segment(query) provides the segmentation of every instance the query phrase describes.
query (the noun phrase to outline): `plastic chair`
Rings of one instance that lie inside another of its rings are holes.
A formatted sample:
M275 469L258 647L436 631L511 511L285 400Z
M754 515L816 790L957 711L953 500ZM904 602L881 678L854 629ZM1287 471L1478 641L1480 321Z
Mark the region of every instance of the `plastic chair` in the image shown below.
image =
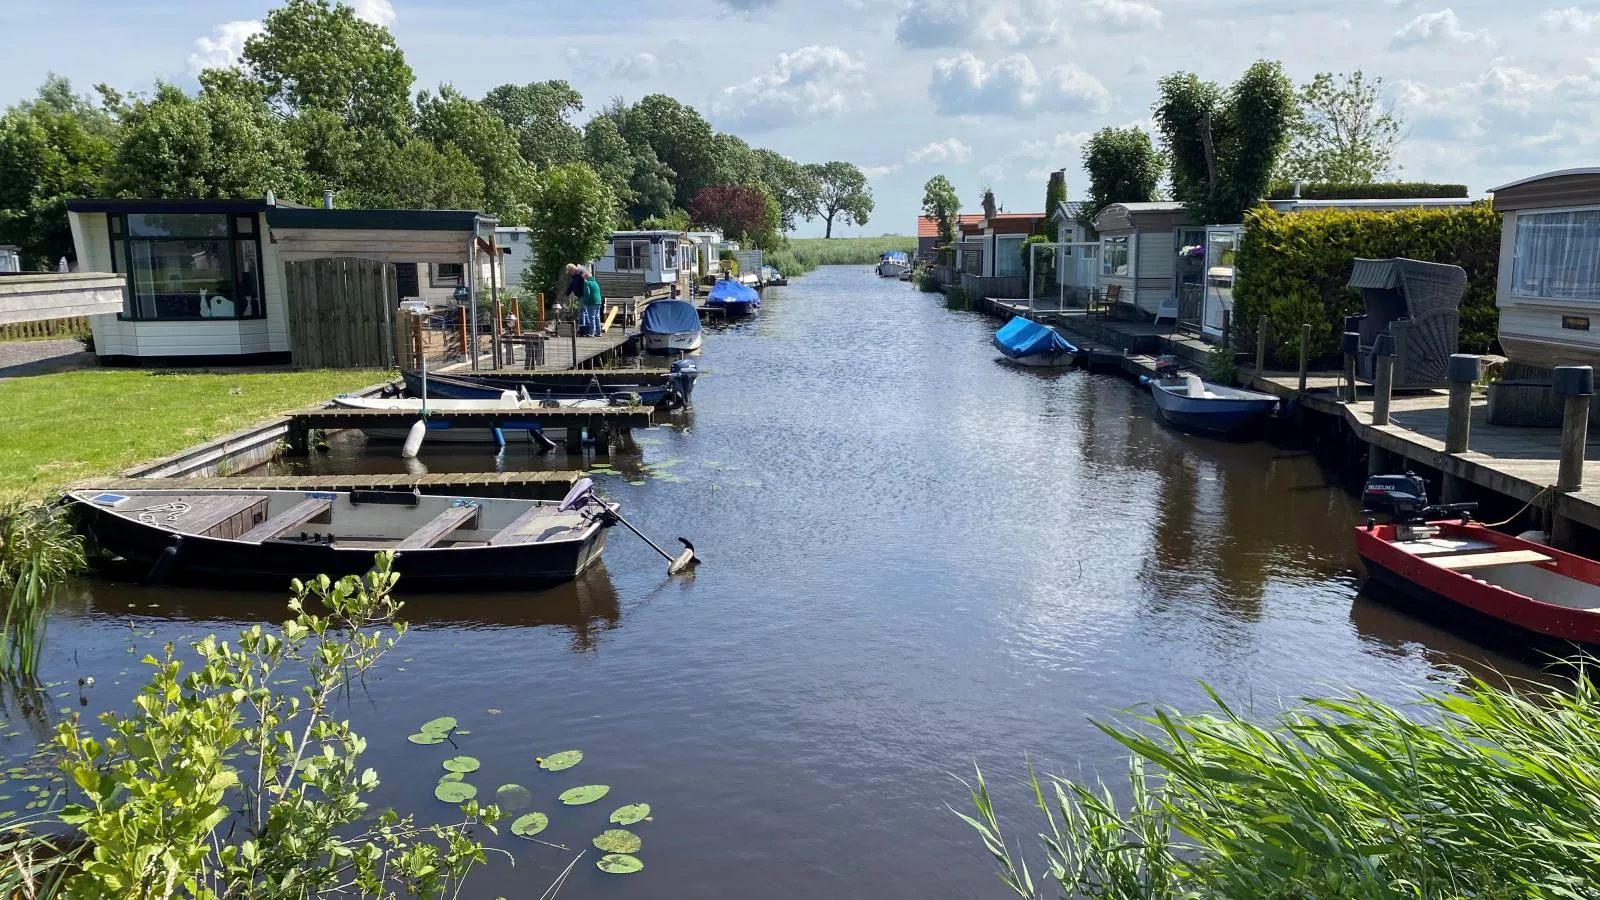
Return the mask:
M1172 295L1162 301L1156 310L1153 324L1159 324L1163 318L1171 319L1175 328L1179 311L1179 301L1176 295Z

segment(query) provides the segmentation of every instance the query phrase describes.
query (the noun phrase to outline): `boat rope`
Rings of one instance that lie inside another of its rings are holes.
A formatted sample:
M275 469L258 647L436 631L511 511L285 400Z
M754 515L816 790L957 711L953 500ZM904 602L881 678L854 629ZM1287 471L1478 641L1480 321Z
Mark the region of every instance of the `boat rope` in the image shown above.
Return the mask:
M136 518L141 522L147 524L155 524L158 514L166 513L164 519L168 522L175 522L192 509L188 503L181 501L172 501L143 508Z
M1540 501L1541 498L1555 490L1554 485L1547 485L1534 495L1532 499L1514 515L1500 522L1494 523L1482 523L1485 527L1494 528L1503 527L1510 524Z

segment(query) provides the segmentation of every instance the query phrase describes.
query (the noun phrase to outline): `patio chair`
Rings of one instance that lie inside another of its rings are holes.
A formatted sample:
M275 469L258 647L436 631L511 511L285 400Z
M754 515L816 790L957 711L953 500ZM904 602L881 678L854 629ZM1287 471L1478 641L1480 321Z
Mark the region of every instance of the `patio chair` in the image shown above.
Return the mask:
M1153 324L1158 325L1163 318L1171 319L1174 327L1176 327L1179 311L1179 301L1177 295L1172 295L1161 301L1155 313Z
M1458 351L1460 317L1459 306L1466 288L1466 273L1458 266L1401 258L1378 260L1357 258L1348 286L1360 289L1366 304L1366 314L1348 317L1345 329L1359 331L1361 352L1358 357L1358 377L1372 378L1372 348L1378 336L1387 332L1394 337L1396 352L1393 386L1398 389L1434 387L1446 383L1449 357Z

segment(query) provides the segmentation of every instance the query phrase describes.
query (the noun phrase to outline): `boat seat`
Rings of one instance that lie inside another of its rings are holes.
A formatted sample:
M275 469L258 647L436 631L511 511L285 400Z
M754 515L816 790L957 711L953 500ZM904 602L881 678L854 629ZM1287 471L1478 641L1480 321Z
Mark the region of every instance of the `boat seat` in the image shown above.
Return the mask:
M331 520L332 501L325 498L308 498L261 523L239 537L238 540L258 543L277 538L322 516L322 525Z
M536 541L542 535L536 532L535 520L555 515L560 510L556 504L531 506L514 520L492 536L488 542L489 546L498 546ZM541 522L538 528L544 528Z
M1434 537L1420 540L1399 542L1392 544L1395 548L1417 556L1429 556L1493 550L1498 546L1485 541Z
M469 506L451 506L394 546L395 551L417 550L433 547L450 534L477 521L480 509L475 505Z
M1456 571L1510 565L1554 562L1553 558L1545 554L1529 550L1514 550L1489 553L1472 553L1456 556L1435 557L1429 561L1443 568Z

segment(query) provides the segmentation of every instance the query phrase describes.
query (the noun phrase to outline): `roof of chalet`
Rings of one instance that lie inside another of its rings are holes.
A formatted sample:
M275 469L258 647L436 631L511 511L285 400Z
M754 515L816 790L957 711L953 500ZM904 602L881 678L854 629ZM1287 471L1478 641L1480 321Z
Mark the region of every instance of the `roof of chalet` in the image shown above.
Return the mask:
M1559 177L1579 175L1600 175L1600 168L1594 167L1580 167L1553 171L1524 178L1490 189L1489 193L1494 193L1536 182Z
M481 224L494 224L495 218L470 210L329 209L294 205L281 200L272 205L261 199L182 199L176 200L91 198L67 201L69 211L121 214L240 213L266 213L269 225L282 228L411 231L447 231L476 232Z
M919 238L938 238L938 221L935 217L924 215L918 217L918 230L917 234ZM983 218L983 213L961 214L958 218L957 225L959 231L959 226L971 223L981 222Z
M1062 201L1058 203L1057 207L1051 214L1052 219L1060 219L1064 217L1068 219L1075 219L1082 210L1085 205L1084 201Z

